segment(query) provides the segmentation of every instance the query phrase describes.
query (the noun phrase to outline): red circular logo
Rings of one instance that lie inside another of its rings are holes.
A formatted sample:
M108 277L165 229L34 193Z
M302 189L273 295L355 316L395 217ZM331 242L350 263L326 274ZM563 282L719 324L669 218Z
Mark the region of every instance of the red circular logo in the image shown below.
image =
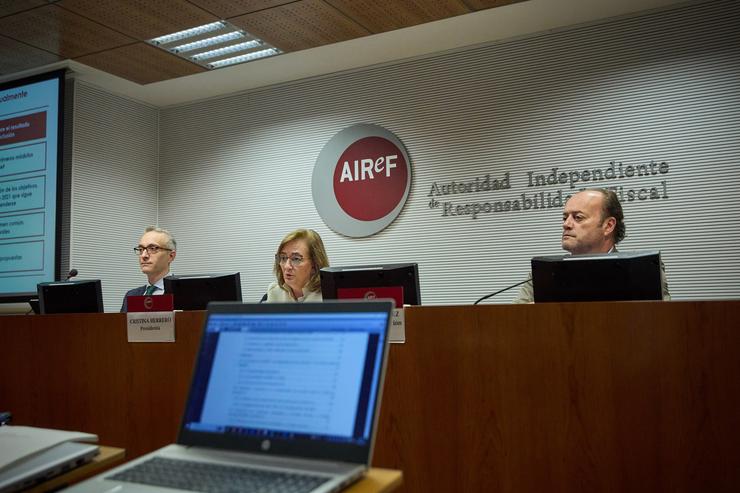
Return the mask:
M410 192L412 177L411 160L401 140L387 129L371 124L355 124L336 133L319 152L313 172L311 184L313 200L317 211L326 224L337 233L356 238L370 236L389 226L402 211Z
M373 221L384 217L396 208L406 193L408 177L407 164L402 151L392 142L382 137L372 136L359 139L347 147L338 160L333 174L333 187L337 202L343 211L356 220Z

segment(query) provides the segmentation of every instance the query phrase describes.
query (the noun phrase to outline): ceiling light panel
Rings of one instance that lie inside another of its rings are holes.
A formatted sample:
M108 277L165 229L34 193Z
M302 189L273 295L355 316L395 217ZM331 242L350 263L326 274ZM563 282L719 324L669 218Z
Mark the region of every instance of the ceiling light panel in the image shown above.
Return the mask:
M281 52L275 48L269 48L247 54L232 57L210 63L207 66L212 69L219 68L226 66L242 63L279 54Z
M213 69L275 55L280 54L280 50L257 38L245 31L225 21L221 21L157 37L148 41L150 44L209 69Z
M173 33L161 36L153 39L148 42L157 46L171 43L185 39L197 37L203 34L223 29L226 27L225 22L220 21Z
M263 42L257 39L245 42L207 51L192 55L192 58L199 61L228 55L242 51L250 50L262 46Z
M213 46L221 44L241 38L245 37L244 33L237 31L233 31L231 32L210 37L196 41L190 42L176 46L171 50L177 53L183 53Z

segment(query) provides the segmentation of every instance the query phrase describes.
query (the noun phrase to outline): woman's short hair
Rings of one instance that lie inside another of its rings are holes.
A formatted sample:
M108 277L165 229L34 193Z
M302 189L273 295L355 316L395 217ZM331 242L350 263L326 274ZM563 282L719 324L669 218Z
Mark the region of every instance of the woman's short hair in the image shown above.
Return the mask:
M313 270L305 289L311 291L321 291L320 269L329 266L329 260L322 240L320 236L316 231L309 229L297 229L287 234L282 240L276 252L276 258L274 262L274 270L279 286L283 287L285 283L280 265L277 257L280 253L286 244L295 240L304 240L307 245L310 259L313 265Z

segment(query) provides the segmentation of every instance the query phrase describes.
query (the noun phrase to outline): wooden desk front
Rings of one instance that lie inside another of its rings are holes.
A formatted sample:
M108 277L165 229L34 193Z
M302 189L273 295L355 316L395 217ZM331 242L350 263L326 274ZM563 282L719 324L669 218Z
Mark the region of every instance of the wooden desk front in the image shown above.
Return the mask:
M406 345L392 346L373 465L403 469L405 491L476 492L669 491L673 492L740 491L740 301L718 302L649 302L517 305L476 307L421 307L406 312Z
M86 314L0 317L0 393L0 409L13 412L13 424L76 430L98 434L100 443L126 449L127 458L131 459L174 441L189 387L192 368L199 341L204 312L190 312L176 314L176 343L127 343L124 314Z
M404 491L424 492L475 491L737 491L740 482L740 301L713 302L623 303L417 307L406 311L406 344L391 347L373 466L404 470ZM203 312L178 313L176 344L126 344L123 314L109 314L0 317L0 408L13 411L16 424L76 429L97 433L103 443L125 448L130 459L174 440L188 388Z

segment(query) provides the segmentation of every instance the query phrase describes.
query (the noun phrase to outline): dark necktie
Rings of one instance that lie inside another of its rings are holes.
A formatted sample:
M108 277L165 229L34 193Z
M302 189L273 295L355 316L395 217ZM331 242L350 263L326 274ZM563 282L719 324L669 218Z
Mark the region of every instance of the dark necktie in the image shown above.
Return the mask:
M149 296L153 294L153 293L156 289L156 286L152 285L148 285L144 293L145 296Z

